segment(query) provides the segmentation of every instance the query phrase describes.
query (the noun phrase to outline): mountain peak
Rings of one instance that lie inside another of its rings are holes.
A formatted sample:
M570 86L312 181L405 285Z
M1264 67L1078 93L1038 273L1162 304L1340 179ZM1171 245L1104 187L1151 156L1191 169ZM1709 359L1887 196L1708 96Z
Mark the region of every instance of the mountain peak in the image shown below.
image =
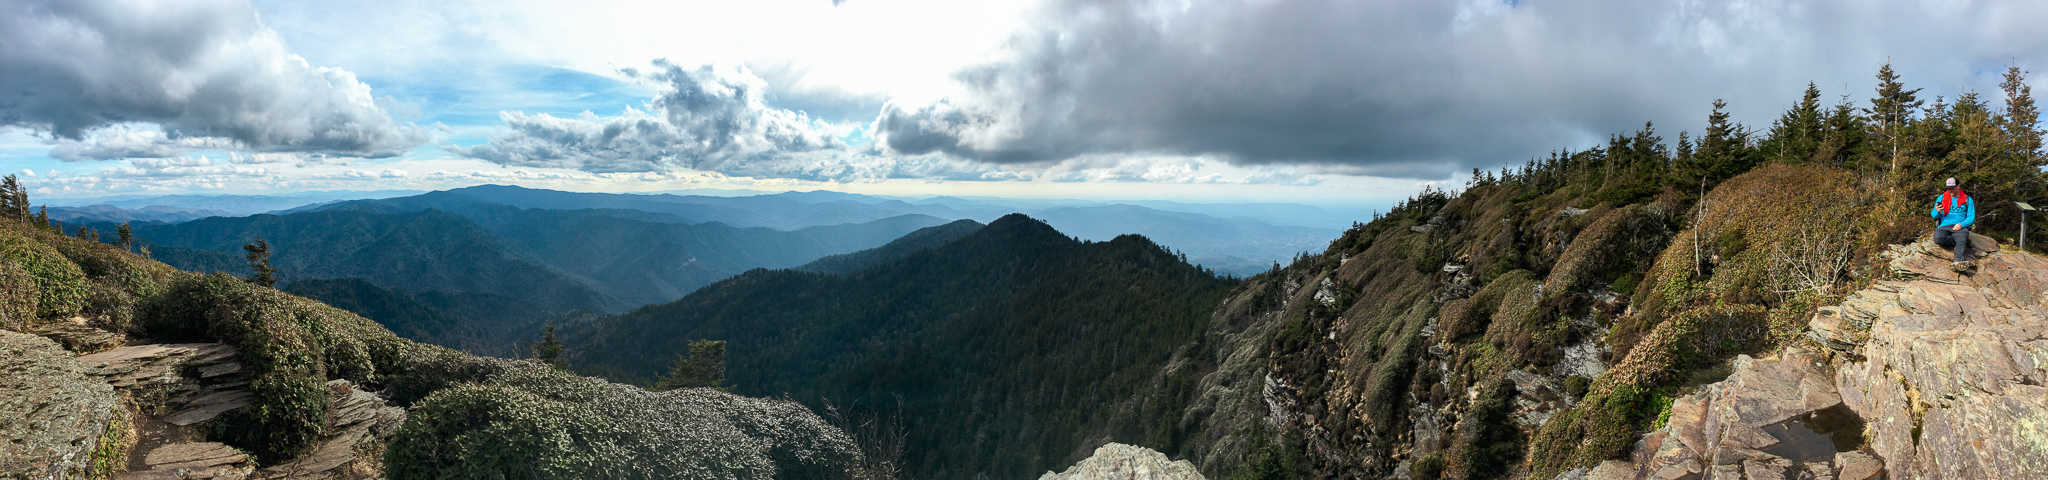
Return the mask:
M1012 213L1003 216L989 223L982 231L982 235L1001 235L1013 237L1041 237L1047 240L1056 239L1064 241L1070 241L1071 237L1059 231L1043 221L1020 213Z
M1031 217L1022 213L1009 213L989 223L987 227L1018 228L1014 225L1026 225L1031 224L1046 225L1043 221Z

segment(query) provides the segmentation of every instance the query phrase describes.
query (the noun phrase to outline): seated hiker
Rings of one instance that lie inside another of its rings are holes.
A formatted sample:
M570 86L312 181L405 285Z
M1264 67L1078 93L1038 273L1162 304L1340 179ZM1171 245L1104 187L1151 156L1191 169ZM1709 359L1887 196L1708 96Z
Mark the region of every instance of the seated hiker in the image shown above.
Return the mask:
M1970 229L1975 220L1974 200L1963 191L1955 178L1947 178L1946 183L1946 191L1940 196L1930 215L1938 220L1938 226L1932 237L1936 244L1944 248L1954 248L1954 261L1967 266Z

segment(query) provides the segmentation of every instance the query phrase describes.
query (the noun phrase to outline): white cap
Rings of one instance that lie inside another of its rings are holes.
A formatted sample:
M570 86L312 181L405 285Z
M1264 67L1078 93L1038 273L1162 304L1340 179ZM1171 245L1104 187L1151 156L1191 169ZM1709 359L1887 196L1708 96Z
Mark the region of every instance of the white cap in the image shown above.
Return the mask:
M1946 179L1946 186L1953 187L1957 185L1957 180L1952 177Z

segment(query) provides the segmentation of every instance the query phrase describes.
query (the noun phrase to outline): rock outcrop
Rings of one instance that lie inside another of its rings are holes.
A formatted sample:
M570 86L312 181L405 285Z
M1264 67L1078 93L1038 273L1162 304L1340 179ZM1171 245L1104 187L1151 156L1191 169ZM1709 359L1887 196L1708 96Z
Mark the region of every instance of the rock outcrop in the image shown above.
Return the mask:
M288 462L264 468L257 476L261 478L293 479L300 478L330 478L345 479L381 477L381 460L365 453L381 453L384 444L404 422L406 411L390 404L376 394L358 389L347 380L332 380L327 383L330 400L323 437L308 454Z
M226 445L214 442L184 442L164 445L150 450L131 465L139 467L116 476L116 480L175 480L194 479L237 480L247 478L254 469L254 459L245 453Z
M80 478L88 476L97 457L115 454L101 450L101 441L120 414L119 399L110 386L89 374L70 353L51 340L32 335L0 330L0 393L0 433L0 472L0 476L18 476L26 478Z
M202 343L198 344L152 344L121 347L78 357L78 361L92 374L104 378L105 382L134 396L145 408L169 412L160 417L163 422L182 427L202 423L229 411L248 405L253 397L247 388L248 380L234 348L223 344Z
M226 445L196 440L204 436L196 428L224 413L250 405L252 398L245 370L234 347L215 343L189 344L152 344L121 347L77 358L84 371L133 396L149 414L140 419L142 438L128 464L131 470L121 478L144 479L171 478L375 478L382 472L379 460L361 458L365 453L377 453L405 419L405 411L343 379L326 382L329 400L322 437L310 452L295 459L256 470L252 456Z
M1177 480L1204 479L1192 463L1185 460L1174 461L1167 458L1164 454L1147 448L1110 442L1095 450L1092 456L1084 459L1062 472L1046 472L1038 480Z
M1893 277L1849 295L1841 305L1822 309L1812 318L1808 337L1815 342L1791 344L1764 359L1739 358L1726 379L1677 400L1670 409L1668 424L1641 439L1630 461L1610 461L1580 475L1592 479L1673 478L1725 479L1826 478L1845 479L2048 478L2048 361L2048 259L2025 253L1999 253L1996 243L1978 237L1977 271L1961 275L1948 268L1948 253L1925 242L1893 248L1888 254Z

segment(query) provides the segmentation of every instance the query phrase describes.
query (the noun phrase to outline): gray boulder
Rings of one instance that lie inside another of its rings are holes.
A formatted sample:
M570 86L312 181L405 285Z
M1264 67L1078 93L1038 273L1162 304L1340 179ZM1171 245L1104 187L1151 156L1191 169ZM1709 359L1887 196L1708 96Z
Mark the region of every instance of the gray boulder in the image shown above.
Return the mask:
M0 439L0 478L82 478L88 476L96 449L120 412L117 397L112 387L96 377L89 376L71 354L53 341L32 335L0 330L0 393Z
M1062 472L1049 472L1042 475L1038 480L1177 480L1204 479L1192 463L1185 460L1174 461L1167 458L1164 454L1147 448L1115 443L1108 443L1096 449L1093 455L1079 462Z

